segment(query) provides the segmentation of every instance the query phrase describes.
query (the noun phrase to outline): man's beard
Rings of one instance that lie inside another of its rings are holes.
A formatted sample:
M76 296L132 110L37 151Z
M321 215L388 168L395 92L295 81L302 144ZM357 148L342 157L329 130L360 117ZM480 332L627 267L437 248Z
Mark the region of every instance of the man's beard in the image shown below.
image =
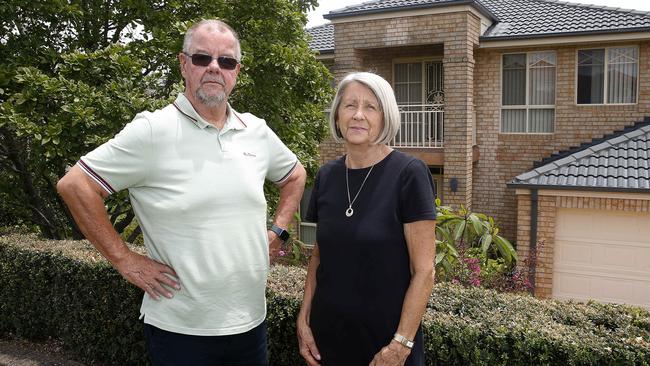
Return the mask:
M196 97L199 102L209 107L215 107L221 104L226 100L226 96L224 91L220 91L215 94L209 95L204 92L203 88L199 88L196 92Z
M223 103L226 99L226 95L224 90L219 91L215 94L210 95L206 93L203 89L203 85L196 90L196 97L198 101L205 105L209 107L215 107ZM203 83L211 81L220 83L225 90L225 82L222 77L205 77L201 82Z

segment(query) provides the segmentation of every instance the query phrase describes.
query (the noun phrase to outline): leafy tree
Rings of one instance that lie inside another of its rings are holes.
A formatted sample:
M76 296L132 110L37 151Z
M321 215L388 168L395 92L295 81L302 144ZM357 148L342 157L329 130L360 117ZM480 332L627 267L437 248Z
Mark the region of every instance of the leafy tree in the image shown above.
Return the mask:
M182 88L177 58L185 29L197 19L218 17L231 25L240 35L243 55L241 76L230 100L235 109L253 113L263 118L298 156L312 176L318 166L316 145L325 135L324 106L331 96L328 71L314 56L308 46L304 28L307 10L317 5L316 0L210 0L55 0L31 2L7 0L0 4L0 199L0 225L23 224L35 227L47 238L81 237L72 219L55 191L56 182L78 158L113 136L140 111L156 109L170 102ZM133 217L127 195L122 193L109 198L108 205L112 221L120 233L128 227Z

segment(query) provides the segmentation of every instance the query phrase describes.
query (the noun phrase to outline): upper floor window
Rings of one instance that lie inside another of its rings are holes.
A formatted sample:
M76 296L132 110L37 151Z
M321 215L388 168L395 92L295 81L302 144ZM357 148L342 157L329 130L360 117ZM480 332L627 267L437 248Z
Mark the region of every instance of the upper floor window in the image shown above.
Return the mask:
M432 60L421 62L407 62L394 64L394 86L397 102L401 106L415 106L420 105L442 103L442 100L436 100L437 93L443 92L443 80L442 61L437 61Z
M427 59L419 60L394 60L393 77L393 83L396 99L400 112L400 129L390 146L413 147L441 147L444 139L444 116L443 65L441 60Z
M638 66L638 58L639 52L637 46L624 47L578 50L577 85L577 104L632 104L637 102Z
M502 58L502 94L501 133L552 133L554 129L555 107L556 72L556 54L552 50L542 52L536 52L513 54L504 54Z

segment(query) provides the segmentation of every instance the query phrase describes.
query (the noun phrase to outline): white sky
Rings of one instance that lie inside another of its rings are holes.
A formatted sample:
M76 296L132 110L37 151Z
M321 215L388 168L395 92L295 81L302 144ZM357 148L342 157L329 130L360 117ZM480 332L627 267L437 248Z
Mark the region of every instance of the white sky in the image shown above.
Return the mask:
M322 24L329 23L326 19L322 18L322 15L328 13L332 10L339 9L347 6L359 4L365 2L364 0L319 0L319 7L308 14L308 22L307 27L311 27ZM644 11L650 11L650 1L646 0L573 0L570 2L597 5L602 5L610 7L615 7L627 9L634 9Z

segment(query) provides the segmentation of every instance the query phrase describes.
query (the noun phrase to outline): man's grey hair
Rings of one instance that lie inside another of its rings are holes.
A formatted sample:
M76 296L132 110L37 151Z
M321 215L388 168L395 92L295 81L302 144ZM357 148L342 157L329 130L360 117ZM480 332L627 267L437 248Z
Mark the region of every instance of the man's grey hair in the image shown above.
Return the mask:
M383 115L383 126L374 144L387 144L396 136L400 126L400 118L399 111L394 92L390 84L383 78L376 74L368 72L357 72L349 74L339 83L337 92L332 105L330 115L329 122L330 130L334 140L338 142L343 142L344 138L340 130L337 126L338 114L338 110L342 100L342 96L347 86L353 82L357 82L369 88L374 94L378 101L380 109Z
M238 34L233 28L226 23L220 20L216 19L204 19L194 24L186 31L183 43L182 51L188 54L190 53L190 49L192 45L192 38L195 31L201 27L208 26L210 31L226 32L230 32L234 37L236 41L236 53L235 58L240 62L242 56L240 43Z

